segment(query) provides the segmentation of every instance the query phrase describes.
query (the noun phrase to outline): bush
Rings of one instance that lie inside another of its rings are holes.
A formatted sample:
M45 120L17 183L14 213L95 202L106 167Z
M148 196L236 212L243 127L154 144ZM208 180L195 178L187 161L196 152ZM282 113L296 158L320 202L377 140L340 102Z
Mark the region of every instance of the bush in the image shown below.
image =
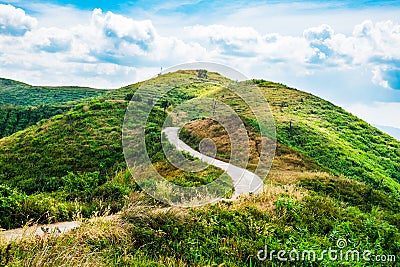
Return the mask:
M20 222L22 214L23 208L23 204L27 196L23 193L18 192L16 189L11 188L6 185L0 185L0 228L8 228L12 227Z
M106 177L102 175L98 171L96 172L72 173L72 172L62 178L62 182L64 186L63 185L62 191L67 193L68 197L67 200L74 200L78 199L86 202L90 201L90 197L93 191L99 186L106 182Z

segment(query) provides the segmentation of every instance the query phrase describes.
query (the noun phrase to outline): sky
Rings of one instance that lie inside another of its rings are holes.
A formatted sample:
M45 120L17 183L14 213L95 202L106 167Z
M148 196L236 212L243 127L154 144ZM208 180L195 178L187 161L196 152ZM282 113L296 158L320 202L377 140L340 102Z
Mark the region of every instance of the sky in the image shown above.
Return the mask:
M101 88L116 88L153 77L163 68L194 61L207 61L226 65L239 71L250 78L260 78L285 84L324 98L362 118L373 125L400 128L400 0L371 1L280 1L227 1L217 0L156 1L134 0L130 1L26 0L0 1L0 77L9 78L36 85L77 85Z

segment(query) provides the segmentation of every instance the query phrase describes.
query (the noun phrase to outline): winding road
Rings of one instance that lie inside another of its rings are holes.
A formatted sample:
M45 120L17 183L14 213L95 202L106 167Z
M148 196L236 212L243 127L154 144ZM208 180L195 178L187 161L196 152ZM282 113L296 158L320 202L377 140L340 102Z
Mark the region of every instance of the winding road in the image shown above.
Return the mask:
M263 188L263 182L261 178L255 174L245 169L236 166L211 157L205 155L193 149L181 140L179 139L178 134L180 128L176 127L167 127L161 132L165 134L169 142L175 146L179 151L183 151L189 153L191 156L199 158L200 160L223 170L231 177L234 185L234 193L232 199L235 199L242 194L257 193L261 192Z
M32 236L43 237L47 235L59 235L70 231L79 227L80 227L81 222L75 221L71 221L67 222L61 222L52 224L44 225L34 225L29 227L21 228L14 229L0 232L0 242L4 241L7 243L16 240L20 239L24 236Z
M263 186L263 181L255 174L242 168L236 166L205 155L193 149L181 140L178 138L179 127L167 127L162 131L166 136L169 142L175 146L180 151L184 151L188 153L192 156L198 158L204 162L224 170L232 179L234 186L234 193L231 200L237 199L241 194L256 193L262 192ZM59 235L70 231L79 227L81 223L77 221L73 221L69 222L63 222L46 225L36 225L26 228L19 228L0 232L0 242L2 240L8 242L30 235L42 237L49 234Z

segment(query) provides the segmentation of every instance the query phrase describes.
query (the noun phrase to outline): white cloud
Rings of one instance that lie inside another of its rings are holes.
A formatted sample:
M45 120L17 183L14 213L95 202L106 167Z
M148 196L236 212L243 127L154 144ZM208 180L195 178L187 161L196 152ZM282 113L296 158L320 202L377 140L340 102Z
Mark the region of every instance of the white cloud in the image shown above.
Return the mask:
M334 32L334 31L331 26L330 26L326 24L323 24L317 27L312 27L307 29L303 32L303 36L308 40L313 41L317 40L322 41L329 39L333 36Z
M184 61L191 61L203 59L207 59L207 50L194 42L185 42L175 37L166 37L158 34L151 21L147 20L136 20L109 12L104 13L99 9L95 9L90 19L83 24L72 24L68 27L61 28L57 27L47 27L33 28L22 36L13 36L0 33L0 76L8 77L35 83L41 79L45 84L78 84L82 82L88 86L90 78L94 80L91 85L105 83L99 87L114 87L121 86L134 81L130 78L149 77L148 71L138 70L142 68L148 70L157 66L166 66ZM29 71L32 75L26 75ZM69 78L61 78L62 75ZM28 81L26 77L32 77Z
M85 53L83 57L90 57L98 61L105 62L111 61L121 65L139 65L143 66L174 61L178 62L203 58L207 52L199 45L192 42L184 42L174 37L167 37L159 35L151 21L147 20L135 20L110 12L104 13L99 9L94 9L91 21L89 25L82 25L74 28L75 36L75 49Z
M331 67L345 69L363 65L371 65L371 79L375 82L379 80L379 74L375 66L382 66L393 64L394 59L400 61L400 25L390 21L374 23L370 21L366 21L355 26L352 34L348 35L336 33L332 27L326 24L305 29L302 36L281 35L277 33L261 33L250 27L237 27L221 25L198 25L185 28L188 36L205 46L210 51L234 57L255 57L259 60L274 63L283 62L300 67L299 73L313 73L314 65L325 69ZM387 83L383 82L376 83L382 85ZM388 83L386 87L392 87Z
M389 84L388 81L384 80L382 73L383 70L384 72L385 67L375 66L372 70L373 75L372 80L373 83L378 85L384 88L389 88Z
M400 47L400 25L396 24L391 21L387 21L375 23L375 24L368 20L360 24L355 26L354 30L352 35L347 37L343 35L337 35L333 37L330 44L337 53L348 56L353 58L353 64L382 63L395 59L400 59L400 50L397 48Z
M365 21L355 26L351 33L345 34L336 32L332 26L325 24L304 29L302 35L284 34L258 30L254 27L230 26L218 24L182 27L178 25L175 29L184 29L179 38L174 35L162 35L156 28L151 20L140 20L96 9L89 15L84 12L67 7L58 7L59 12L71 12L72 20L68 26L65 20L57 21L55 26L46 25L49 21L41 17L37 19L26 15L24 11L9 5L0 5L0 12L8 9L7 16L0 17L0 25L8 25L7 31L0 32L0 77L11 72L33 72L36 77L41 69L51 72L70 75L70 83L75 83L74 76L78 81L80 75L100 80L99 75L105 75L109 81L117 81L118 72L139 73L141 68L156 69L187 61L206 60L229 64L245 72L250 76L267 77L298 77L311 76L318 72L326 72L330 70L348 70L366 66L370 73L370 79L373 83L385 88L400 89L400 48L400 25L390 21L377 22ZM60 78L55 79L53 75L43 75L43 82L58 84ZM125 80L120 79L113 87L125 84ZM44 7L44 12L48 18L51 12ZM72 66L76 67L80 71L73 71ZM23 34L16 34L18 28ZM9 34L12 28L15 35ZM77 20L78 16L86 18ZM98 68L95 64L103 66Z
M33 50L39 52L46 52L51 53L64 52L69 51L73 42L73 34L69 31L53 27L51 28L41 28L32 32L27 33L24 39L26 43L30 44Z
M140 42L149 43L153 41L156 34L156 32L150 20L138 21L110 12L108 12L105 14L99 9L95 9L93 12L92 22L93 22L95 26L103 30L107 37L115 37L120 38L124 40L135 42Z
M19 8L15 8L14 6L7 4L9 5L0 4L0 34L13 35L20 36L18 35L23 35L28 31L29 31L37 25L37 20L34 18L26 15L25 11Z
M252 57L260 61L281 62L293 61L290 63L305 64L307 59L315 52L304 38L289 36L284 36L274 33L268 33L263 35L250 27L230 27L222 25L210 25L208 26L200 25L190 27L186 27L185 29L189 37L204 45L208 50L220 55L225 55L231 57L242 58L247 61Z

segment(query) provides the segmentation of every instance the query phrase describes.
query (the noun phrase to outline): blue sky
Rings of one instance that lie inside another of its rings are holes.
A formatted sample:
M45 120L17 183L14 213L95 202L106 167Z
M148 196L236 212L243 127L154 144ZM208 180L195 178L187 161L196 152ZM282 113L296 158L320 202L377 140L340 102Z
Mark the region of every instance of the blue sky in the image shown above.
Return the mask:
M227 65L240 71L250 78L262 78L283 83L323 97L346 109L373 124L400 128L400 1L312 1L208 1L195 0L177 1L113 1L14 0L0 2L0 76L34 84L63 85L73 84L105 88L114 88L152 77L159 69L189 61L210 61Z
M143 0L121 1L98 1L90 0L86 1L72 0L67 1L59 0L37 1L22 1L0 1L2 3L13 3L23 5L27 3L39 3L61 5L71 5L81 9L91 10L95 8L99 8L110 11L122 13L128 8L139 8L153 11L163 9L177 11L185 13L195 13L203 11L209 7L234 6L258 5L267 3L272 5L280 4L303 3L314 3L318 4L322 2L314 0L302 1L281 0L261 1L247 1L233 0L228 2L221 0L217 1L207 0L165 1L149 1ZM356 9L363 8L389 6L389 7L400 6L399 1L395 0L371 1L331 1L324 1L323 8L327 8L331 9L338 8L351 8ZM310 9L315 11L315 8Z

